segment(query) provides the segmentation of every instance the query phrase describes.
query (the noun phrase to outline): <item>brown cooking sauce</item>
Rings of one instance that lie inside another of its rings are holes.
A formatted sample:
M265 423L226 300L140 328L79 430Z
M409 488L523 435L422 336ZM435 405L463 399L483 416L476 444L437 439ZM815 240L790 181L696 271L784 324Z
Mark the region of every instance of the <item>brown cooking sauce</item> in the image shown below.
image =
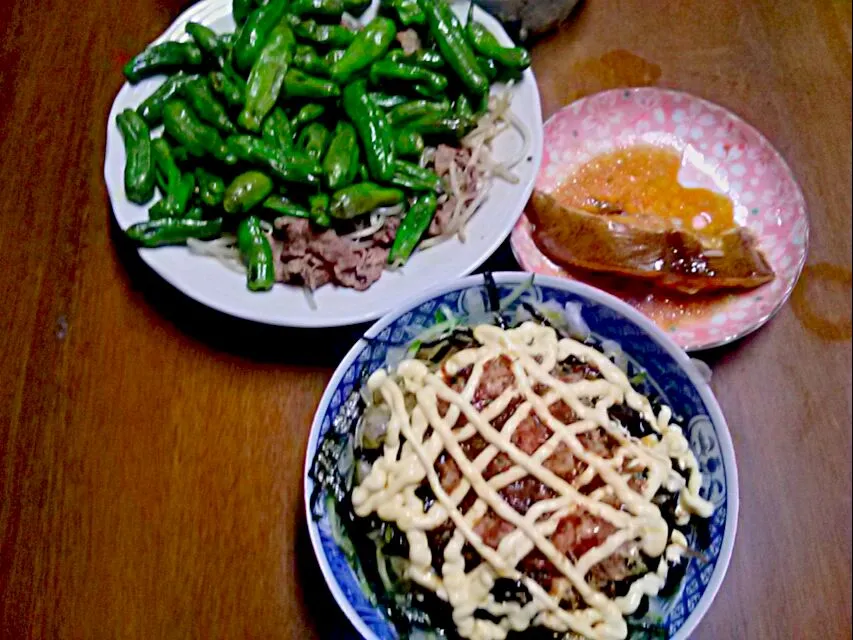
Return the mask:
M595 213L620 216L620 221L648 228L659 228L663 225L672 226L706 236L716 236L737 226L734 219L734 205L728 197L703 188L689 188L680 184L678 177L682 158L673 150L646 145L641 145L615 151L595 157L566 179L553 196L562 204Z

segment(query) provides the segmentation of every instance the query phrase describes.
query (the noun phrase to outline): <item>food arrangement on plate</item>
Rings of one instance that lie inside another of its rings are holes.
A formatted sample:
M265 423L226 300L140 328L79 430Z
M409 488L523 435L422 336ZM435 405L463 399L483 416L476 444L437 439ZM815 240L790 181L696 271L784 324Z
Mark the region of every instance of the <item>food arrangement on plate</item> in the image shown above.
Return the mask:
M737 506L734 464L725 424L705 383L680 350L647 321L611 297L570 281L511 274L486 275L443 287L395 311L369 331L338 368L317 412L306 461L306 505L313 519L309 525L321 566L339 602L365 637L534 638L629 638L687 637L690 613L708 605L727 563ZM692 595L686 611L679 595L686 582Z
M473 5L461 21L445 1L380 3L378 15L355 21L369 8L370 2L333 0L273 1L260 6L234 7L235 32L218 33L197 21L184 26L190 40L157 42L132 59L124 69L130 84L167 72L167 78L135 108L123 108L116 118L125 146L124 193L131 202L148 207L148 220L128 226L126 236L143 248L186 244L194 254L213 257L246 274L248 290L269 291L276 282L298 285L311 292L327 284L364 291L376 282L386 269L400 269L415 253L452 238L465 240L468 224L489 197L494 180L518 185L520 178L512 170L529 156L531 131L511 110L512 88L531 63L523 48L506 46L474 17ZM494 140L508 130L515 130L522 141L511 158L493 156ZM163 135L150 135L162 123Z
M808 224L803 198L784 161L760 133L722 108L685 94L653 88L610 91L584 98L555 114L546 125L546 152L535 193L512 238L513 250L523 268L538 273L576 278L602 288L631 303L659 323L682 347L692 350L719 345L745 335L764 324L788 298L806 259Z

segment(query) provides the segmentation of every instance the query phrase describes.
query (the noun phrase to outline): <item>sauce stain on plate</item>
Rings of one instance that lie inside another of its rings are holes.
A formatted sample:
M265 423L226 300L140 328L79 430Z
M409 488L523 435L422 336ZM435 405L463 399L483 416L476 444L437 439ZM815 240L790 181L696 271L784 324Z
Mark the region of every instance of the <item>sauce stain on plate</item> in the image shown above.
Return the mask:
M554 195L562 205L583 209L592 213L621 213L624 221L647 228L658 228L662 223L706 235L713 236L735 228L734 206L730 198L705 188L684 187L678 179L683 159L675 150L648 145L638 145L596 156L565 180Z

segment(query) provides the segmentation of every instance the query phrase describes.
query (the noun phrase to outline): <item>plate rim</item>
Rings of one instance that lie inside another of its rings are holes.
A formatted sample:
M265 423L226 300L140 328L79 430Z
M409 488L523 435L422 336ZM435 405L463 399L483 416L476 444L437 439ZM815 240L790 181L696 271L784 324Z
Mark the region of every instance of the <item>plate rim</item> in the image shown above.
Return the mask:
M339 313L333 317L323 317L309 311L296 316L287 316L287 301L282 301L282 313L271 314L267 311L228 303L229 298L220 298L201 292L183 282L173 269L164 268L151 258L157 252L175 248L135 248L141 259L157 276L189 298L213 310L237 318L270 326L300 329L317 329L356 326L377 320L394 308L401 297L386 296L386 302L374 305L358 314ZM450 282L473 273L485 263L511 235L533 191L541 165L544 147L544 123L542 119L541 95L532 67L523 71L523 80L530 88L530 111L535 115L526 125L530 128L531 146L527 155L532 157L529 181L517 191L518 213L514 220L492 239L477 256L470 259L466 265L444 280ZM206 25L210 20L220 18L219 11L231 12L229 0L201 0L178 15L152 43L188 38L180 29L192 19ZM126 229L116 214L107 168L117 161L110 152L110 142L115 147L117 133L112 125L119 109L118 102L124 93L133 88L126 80L116 93L107 117L103 169L103 176L112 217L120 229ZM503 26L493 17L475 5L475 14L502 41L512 42ZM464 4L464 0L451 0L451 4ZM428 279L428 272L421 274L422 281ZM368 12L378 3L374 0ZM351 290L335 287L342 292Z
M618 312L645 331L683 369L706 406L720 446L726 470L726 522L720 551L715 569L709 582L697 606L685 620L672 640L687 640L710 609L717 595L730 566L736 537L740 506L739 477L733 440L725 416L711 387L688 355L663 329L642 313L616 296L579 281L554 276L535 274L535 283L587 297ZM338 365L324 390L312 420L303 465L303 493L306 521L313 550L326 584L338 605L349 621L365 639L378 640L377 636L366 625L347 598L336 579L323 550L317 523L312 516L311 493L315 483L308 475L319 444L319 436L324 416L346 372L362 351L370 346L369 340L412 309L432 299L451 291L485 284L485 274L475 274L435 286L416 296L411 297L384 315L365 331ZM492 272L495 283L500 284L517 284L530 280L527 272Z
M689 92L670 88L649 86L607 89L577 99L565 105L553 113L543 124L543 132L547 131L549 124L568 110L590 99L611 94L662 94L681 97L724 112L727 116L764 142L796 189L796 198L802 206L805 224L802 254L798 261L795 274L772 309L743 329L714 341L695 343L686 343L676 342L687 352L700 352L725 346L748 336L762 328L778 314L789 300L801 276L810 252L811 221L808 204L799 182L789 164L774 144L756 127L729 108ZM544 276L532 269L517 248L516 231L526 214L526 210L519 218L511 234L510 245L514 258L525 272L535 273L539 276ZM582 282L573 278L558 276L565 279Z

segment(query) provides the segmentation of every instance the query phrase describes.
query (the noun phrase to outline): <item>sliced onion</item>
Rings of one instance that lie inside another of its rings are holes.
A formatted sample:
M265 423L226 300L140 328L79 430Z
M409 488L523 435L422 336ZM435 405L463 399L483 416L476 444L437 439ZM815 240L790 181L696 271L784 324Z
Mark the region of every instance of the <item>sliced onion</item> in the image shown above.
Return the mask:
M582 304L577 302L567 302L564 307L563 312L564 317L568 325L568 329L571 336L581 341L587 340L591 335L591 331L588 325L584 320L582 316Z

